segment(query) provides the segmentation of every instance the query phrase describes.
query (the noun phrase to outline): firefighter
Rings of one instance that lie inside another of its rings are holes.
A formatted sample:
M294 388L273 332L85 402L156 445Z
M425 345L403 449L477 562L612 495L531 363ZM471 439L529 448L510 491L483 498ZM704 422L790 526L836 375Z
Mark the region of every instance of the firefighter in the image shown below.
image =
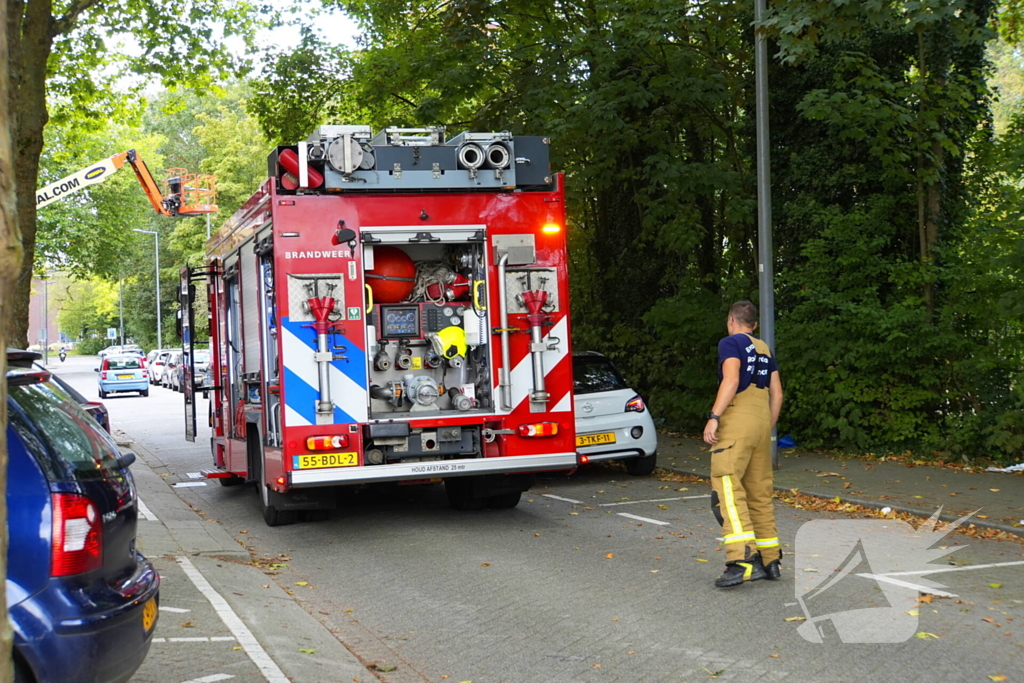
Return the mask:
M772 503L773 477L771 458L771 434L779 415L783 398L781 382L776 363L766 343L752 335L757 326L757 309L750 301L739 301L731 306L726 323L729 335L719 342L719 386L716 399L704 430L704 441L711 446L712 509L723 530L723 538L726 551L726 568L714 585L724 588L763 578L775 580L781 577L781 551L777 534Z

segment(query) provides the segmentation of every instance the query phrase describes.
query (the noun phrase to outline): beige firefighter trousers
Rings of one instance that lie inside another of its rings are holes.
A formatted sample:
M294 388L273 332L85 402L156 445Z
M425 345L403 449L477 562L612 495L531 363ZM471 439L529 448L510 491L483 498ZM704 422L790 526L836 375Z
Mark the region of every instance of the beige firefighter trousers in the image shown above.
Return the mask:
M727 562L738 561L759 550L765 564L781 558L772 502L773 476L770 452L771 428L768 389L760 389L752 385L737 395L722 416L717 434L719 440L711 449L712 510L722 527Z

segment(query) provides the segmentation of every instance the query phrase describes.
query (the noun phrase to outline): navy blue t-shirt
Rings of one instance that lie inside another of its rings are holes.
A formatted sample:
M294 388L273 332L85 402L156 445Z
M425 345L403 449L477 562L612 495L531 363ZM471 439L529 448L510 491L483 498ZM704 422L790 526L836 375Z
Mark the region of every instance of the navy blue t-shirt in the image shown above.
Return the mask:
M740 360L740 379L737 393L744 391L752 384L758 388L763 389L768 387L772 372L777 371L777 366L774 358L770 355L757 353L755 345L749 336L743 333L738 333L724 338L719 342L718 351L719 362L718 367L718 374L720 383L723 377L721 366L727 358L736 358Z

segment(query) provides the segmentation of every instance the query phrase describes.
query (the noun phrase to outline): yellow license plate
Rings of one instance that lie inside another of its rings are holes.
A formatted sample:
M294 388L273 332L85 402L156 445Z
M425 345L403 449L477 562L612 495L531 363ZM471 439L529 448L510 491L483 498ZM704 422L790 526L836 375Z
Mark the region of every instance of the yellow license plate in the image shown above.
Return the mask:
M143 607L143 622L144 632L148 634L154 627L157 619L158 609L155 598L147 601Z
M616 442L616 437L614 432L605 433L581 435L577 435L576 440L577 447L589 446L614 443Z
M129 374L118 374L116 378L124 380L127 379L133 379L135 375Z
M293 469L308 469L355 466L358 465L358 455L354 452L346 452L344 453L321 453L293 456Z

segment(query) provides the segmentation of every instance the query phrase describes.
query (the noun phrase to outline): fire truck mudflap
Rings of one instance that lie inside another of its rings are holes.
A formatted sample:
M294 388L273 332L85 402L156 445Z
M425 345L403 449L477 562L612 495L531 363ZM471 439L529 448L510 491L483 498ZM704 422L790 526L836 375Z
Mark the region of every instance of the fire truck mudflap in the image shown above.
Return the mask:
M514 507L539 472L573 470L577 465L573 408L563 177L550 174L547 138L499 133L464 133L446 141L443 129L387 129L375 136L364 126L322 126L303 142L274 149L268 159L269 179L208 243L207 286L214 381L210 392L213 463L223 485L256 481L265 518L271 525L293 522L295 510L331 508L334 486L386 482L413 483L444 480L450 504L457 509Z

